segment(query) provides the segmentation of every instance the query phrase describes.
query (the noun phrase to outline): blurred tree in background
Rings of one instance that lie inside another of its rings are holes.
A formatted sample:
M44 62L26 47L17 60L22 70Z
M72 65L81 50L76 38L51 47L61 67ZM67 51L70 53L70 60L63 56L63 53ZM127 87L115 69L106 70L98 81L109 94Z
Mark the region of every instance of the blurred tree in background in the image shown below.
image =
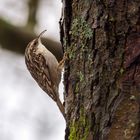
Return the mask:
M19 26L15 26L8 22L3 18L0 19L0 43L2 46L2 47L16 52L23 53L24 53L25 48L30 41L36 37L36 35L34 32L34 30L37 24L38 23L37 18L38 9L40 2L39 0L29 0L27 1L28 11L28 16L26 25L23 27ZM47 38L46 37L43 41L46 47L56 56L58 60L61 60L63 52L62 53L62 49L60 43L51 39Z
M0 140L55 140L57 136L57 140L62 140L64 136L65 123L57 107L39 87L35 82L27 70L25 66L24 57L24 50L28 43L38 35L38 33L45 29L49 31L45 34L47 34L47 38L41 38L46 47L53 53L54 53L58 60L60 60L63 53L60 44L58 40L59 30L58 32L59 25L59 21L61 4L60 0L2 0L0 7L0 48L0 67L1 65L0 72ZM60 87L61 93L63 92L63 88L62 83ZM50 30L53 30L51 38ZM50 22L43 21L45 20Z
M29 0L28 3L29 14L28 15L28 20L26 26L28 28L31 30L34 30L36 23L37 25L37 21L36 17L38 8L39 0Z

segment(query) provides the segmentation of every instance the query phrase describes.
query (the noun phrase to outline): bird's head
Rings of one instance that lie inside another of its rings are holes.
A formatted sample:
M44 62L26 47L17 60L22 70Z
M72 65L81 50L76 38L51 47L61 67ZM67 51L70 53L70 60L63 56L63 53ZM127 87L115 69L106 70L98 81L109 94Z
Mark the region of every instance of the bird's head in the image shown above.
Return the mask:
M45 30L41 32L35 39L31 41L31 46L36 47L40 44L38 43L41 43L41 39L42 35L48 30Z
M32 53L34 49L35 51L39 45L42 45L41 40L42 35L48 30L45 30L43 31L33 40L27 45L25 52L25 57L28 58L30 57L27 57L31 54L29 53Z

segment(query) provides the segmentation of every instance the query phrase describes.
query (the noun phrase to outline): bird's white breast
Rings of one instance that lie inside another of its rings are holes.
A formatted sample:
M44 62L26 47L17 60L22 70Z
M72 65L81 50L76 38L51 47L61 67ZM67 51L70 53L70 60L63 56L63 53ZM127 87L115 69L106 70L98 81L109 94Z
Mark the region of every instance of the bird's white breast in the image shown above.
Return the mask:
M58 62L56 58L42 43L38 43L40 44L37 46L37 51L38 55L39 53L43 55L46 60L47 64L51 65L54 66L52 65L58 66Z

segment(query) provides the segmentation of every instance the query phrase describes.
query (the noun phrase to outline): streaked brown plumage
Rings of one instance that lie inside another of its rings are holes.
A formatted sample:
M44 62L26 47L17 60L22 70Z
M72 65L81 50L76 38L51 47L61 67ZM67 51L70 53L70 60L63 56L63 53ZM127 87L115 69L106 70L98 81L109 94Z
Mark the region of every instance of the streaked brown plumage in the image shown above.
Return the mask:
M58 106L64 117L65 119L65 112L64 107L60 101L58 89L59 89L59 84L61 80L61 73L64 62L66 58L66 55L63 60L59 63L58 62L56 58L41 42L41 35L47 30L45 30L35 39L29 43L25 51L25 62L29 71L40 87L55 101Z

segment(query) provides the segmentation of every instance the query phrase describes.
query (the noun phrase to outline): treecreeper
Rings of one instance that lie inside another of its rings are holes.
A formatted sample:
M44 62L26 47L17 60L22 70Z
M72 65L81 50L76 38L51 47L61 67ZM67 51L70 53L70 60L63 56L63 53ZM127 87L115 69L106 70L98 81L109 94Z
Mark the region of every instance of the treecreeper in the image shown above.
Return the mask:
M59 94L59 85L61 80L61 76L62 70L64 66L65 60L67 59L67 55L65 52L63 58L59 63L57 60L55 56L43 45L41 41L41 37L46 31L45 29L44 31L40 33L37 37L28 44L25 50L25 61L27 68L32 76L41 88L41 89L47 93L49 97L51 97L53 101L55 101L63 116L65 119L65 109L60 99Z

